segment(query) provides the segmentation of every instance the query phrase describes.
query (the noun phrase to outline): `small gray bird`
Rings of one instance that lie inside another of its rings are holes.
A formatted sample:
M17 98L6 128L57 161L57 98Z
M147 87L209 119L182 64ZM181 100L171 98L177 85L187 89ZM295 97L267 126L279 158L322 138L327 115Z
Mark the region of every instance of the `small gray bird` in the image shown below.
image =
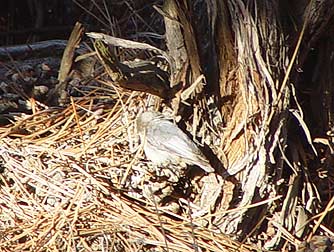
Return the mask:
M139 115L136 122L137 124L137 129L144 146L144 151L148 159L152 161L155 164L160 165L168 163L178 163L183 161L188 164L200 166L205 171L209 173L214 171L209 162L192 140L180 129L173 123L164 117L162 113L148 111L150 112L144 112Z

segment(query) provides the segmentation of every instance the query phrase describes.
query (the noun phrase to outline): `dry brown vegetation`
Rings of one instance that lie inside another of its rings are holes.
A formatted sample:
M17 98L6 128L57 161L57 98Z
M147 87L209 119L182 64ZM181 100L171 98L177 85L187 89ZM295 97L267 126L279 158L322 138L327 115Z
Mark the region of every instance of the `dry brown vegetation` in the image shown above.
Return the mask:
M6 64L17 68L6 76L7 80L1 84L0 173L0 251L262 251L266 249L276 249L282 251L322 251L333 246L333 156L332 128L333 124L332 57L334 45L321 41L326 29L332 28L334 9L330 3L324 4L313 1L305 7L256 1L246 4L242 1L171 1L160 7L160 1L149 4L142 1L111 4L112 13L100 2L93 6L105 25L111 25L111 37L95 32L93 37L104 36L103 45L82 37L82 30L76 32L60 68L59 83L49 82L45 93L36 93L44 83L33 78L30 70L21 69L17 62L11 61ZM215 169L215 174L206 174L193 167L174 165L167 167L153 167L145 158L136 130L135 119L140 112L151 109L159 110L173 117L180 127L191 136L208 158ZM138 58L150 71L131 72L139 63L133 58ZM282 18L288 7L300 10ZM80 41L82 50L74 56L74 48ZM131 43L135 39L152 45ZM42 71L58 71L44 66ZM295 30L290 29L291 22L297 26ZM128 38L123 42L114 37ZM310 54L311 48L316 51L315 55ZM75 63L77 56L82 64ZM106 55L113 58L108 63Z

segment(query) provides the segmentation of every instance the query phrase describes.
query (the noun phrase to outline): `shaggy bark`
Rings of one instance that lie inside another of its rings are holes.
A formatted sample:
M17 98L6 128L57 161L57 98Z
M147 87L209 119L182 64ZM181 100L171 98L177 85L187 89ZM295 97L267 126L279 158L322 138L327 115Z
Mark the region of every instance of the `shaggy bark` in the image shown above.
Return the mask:
M266 248L277 246L281 241L281 233L278 227L283 227L300 238L312 231L304 227L298 230L305 222L305 213L314 214L320 210L317 186L310 178L310 173L306 169L310 161L301 156L301 151L316 158L312 136L314 132L309 132L308 116L304 117L303 110L308 109L300 105L301 94L295 91L296 87L304 89L303 77L297 69L304 68L313 47L319 45L319 51L317 64L323 71L321 76L319 68L312 69L312 77L319 83L320 97L312 99L313 105L325 112L323 116L318 115L321 125L318 125L323 134L333 128L333 95L331 86L333 63L329 56L333 51L332 42L318 41L326 35L325 31L332 27L333 1L304 3L291 2L281 3L277 1L198 1L194 3L185 0L175 1L169 0L166 5L174 8L165 19L166 25L167 46L175 59L186 51L188 56L181 59L187 63L193 77L185 81L185 86L190 85L200 74L204 74L203 89L199 89L195 99L191 101L193 107L184 106L183 111L192 111L187 113L200 118L200 122L195 126L197 135L203 139L209 138L209 147L227 171L221 173L224 177L226 173L237 178L240 184L231 183L226 180L221 190L221 198L216 203L216 212L233 207L240 207L239 211L215 216L214 223L226 233L237 234L241 238L249 237L256 230L264 230L265 234L273 226L276 233L268 236ZM175 40L170 39L173 34L179 34L182 29L183 39L177 36L177 44L184 45L175 53ZM247 208L250 204L270 200L258 207ZM297 129L302 140L289 137ZM208 124L218 133L218 138L207 128ZM324 135L322 139L332 143L331 137ZM283 196L277 201L271 200L283 192ZM320 149L333 150L329 145ZM269 221L265 219L270 215L275 216ZM290 28L292 22L296 25L294 30ZM295 46L298 53L296 59L294 54ZM193 36L189 44L189 33ZM226 194L235 195L229 198ZM177 21L182 25L175 25ZM175 20L171 21L171 15Z

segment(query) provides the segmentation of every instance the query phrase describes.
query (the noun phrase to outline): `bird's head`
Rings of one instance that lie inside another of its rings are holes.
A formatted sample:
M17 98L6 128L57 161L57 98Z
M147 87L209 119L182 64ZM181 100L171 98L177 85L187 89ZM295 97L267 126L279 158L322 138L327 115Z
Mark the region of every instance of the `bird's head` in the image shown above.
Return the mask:
M163 114L159 113L161 112L149 111L147 111L140 114L139 115L136 120L137 128L137 129L139 133L143 133L149 124L157 119L159 119L163 118Z

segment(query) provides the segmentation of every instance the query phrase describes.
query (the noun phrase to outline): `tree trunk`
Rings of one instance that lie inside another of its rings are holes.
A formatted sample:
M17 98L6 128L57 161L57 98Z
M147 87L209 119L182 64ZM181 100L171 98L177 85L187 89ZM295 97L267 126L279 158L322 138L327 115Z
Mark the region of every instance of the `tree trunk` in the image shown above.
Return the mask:
M180 105L178 112L189 116L189 121L196 117L200 118L196 132L210 147L214 156L223 167L219 172L224 179L224 185L220 188L221 196L216 202L216 214L213 222L219 229L243 239L255 234L268 233L265 246L269 248L277 246L282 240L281 228L286 229L297 238L304 238L311 234L311 230L303 219L307 212L311 216L318 212L325 205L327 200L320 204L319 185L309 176L315 173L320 161L319 150L326 159L326 171L333 162L331 155L332 133L333 121L333 100L332 81L333 61L330 56L333 51L332 35L327 35L326 31L332 29L333 1L320 2L312 1L307 6L307 2L253 1L230 0L224 1L182 1L166 0L164 9L169 15L165 16L167 45L178 66L184 61L191 73L184 81L186 87L190 86L201 74L205 76L194 97L190 98L192 106ZM314 147L315 135L320 135L320 145ZM237 207L238 210L225 214L224 210ZM181 45L179 51L175 52L175 44ZM268 234L271 227L275 229L275 233ZM183 37L173 35L183 32ZM236 178L238 182L231 180L229 176ZM312 95L315 90L320 96ZM314 113L320 110L325 114ZM308 128L319 122L316 127ZM250 207L254 202L259 205ZM328 41L319 41L324 37Z

